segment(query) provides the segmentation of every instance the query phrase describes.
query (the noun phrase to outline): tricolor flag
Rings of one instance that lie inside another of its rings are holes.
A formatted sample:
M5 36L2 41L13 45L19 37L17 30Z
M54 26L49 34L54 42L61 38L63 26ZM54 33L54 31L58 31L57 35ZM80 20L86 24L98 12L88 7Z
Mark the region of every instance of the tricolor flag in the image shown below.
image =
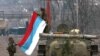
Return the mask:
M40 37L39 38L39 33L42 33L46 25L46 23L42 18L41 20L41 16L40 18L36 12L33 12L33 15L31 20L29 24L25 34L23 38L22 39L18 44L23 52L28 55L31 55L35 48L38 42Z

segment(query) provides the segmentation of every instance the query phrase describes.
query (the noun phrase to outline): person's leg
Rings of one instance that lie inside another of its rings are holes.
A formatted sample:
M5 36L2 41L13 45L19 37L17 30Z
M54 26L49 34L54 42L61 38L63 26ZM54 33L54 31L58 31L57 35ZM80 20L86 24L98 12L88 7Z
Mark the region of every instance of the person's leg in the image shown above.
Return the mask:
M9 56L11 56L11 53L9 51Z
M9 53L9 56L14 56L14 53Z
M12 53L12 56L14 56L14 53Z

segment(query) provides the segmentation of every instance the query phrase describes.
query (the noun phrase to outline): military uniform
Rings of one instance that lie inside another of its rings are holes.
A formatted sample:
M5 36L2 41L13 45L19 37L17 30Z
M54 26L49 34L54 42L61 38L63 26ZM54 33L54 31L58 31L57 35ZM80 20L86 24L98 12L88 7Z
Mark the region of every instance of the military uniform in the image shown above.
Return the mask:
M16 45L13 39L14 38L9 38L9 42L8 45L7 50L9 54L9 56L14 56L14 53L16 53Z

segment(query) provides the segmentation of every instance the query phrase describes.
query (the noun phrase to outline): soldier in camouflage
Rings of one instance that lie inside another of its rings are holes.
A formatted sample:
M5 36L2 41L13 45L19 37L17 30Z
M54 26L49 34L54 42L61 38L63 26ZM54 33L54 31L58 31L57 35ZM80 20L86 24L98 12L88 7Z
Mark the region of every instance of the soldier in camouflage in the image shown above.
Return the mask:
M14 53L16 53L16 45L12 37L9 37L8 41L9 41L8 45L7 50L9 54L9 56L14 56Z

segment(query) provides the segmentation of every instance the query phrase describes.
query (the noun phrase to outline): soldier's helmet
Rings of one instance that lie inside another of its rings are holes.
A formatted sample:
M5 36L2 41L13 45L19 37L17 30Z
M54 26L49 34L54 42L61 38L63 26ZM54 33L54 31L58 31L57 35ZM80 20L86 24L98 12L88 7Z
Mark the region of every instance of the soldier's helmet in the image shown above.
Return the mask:
M80 32L80 30L78 29L72 29L70 32L70 34L79 34Z

